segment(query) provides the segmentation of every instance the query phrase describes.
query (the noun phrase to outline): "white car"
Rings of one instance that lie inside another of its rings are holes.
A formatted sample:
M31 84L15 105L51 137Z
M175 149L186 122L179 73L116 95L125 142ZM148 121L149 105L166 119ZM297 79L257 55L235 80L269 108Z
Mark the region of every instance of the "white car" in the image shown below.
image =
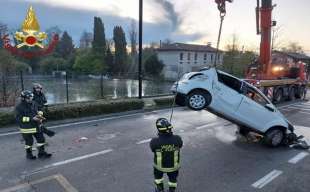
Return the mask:
M187 105L190 109L197 110L206 109L213 113L238 125L239 125L240 131L247 132L252 131L264 136L264 140L268 145L277 146L284 142L288 133L293 133L294 129L292 125L260 90L248 83L229 74L213 68L206 68L198 72L193 72L185 74L180 80L173 85L172 90L176 95L176 104L183 106Z

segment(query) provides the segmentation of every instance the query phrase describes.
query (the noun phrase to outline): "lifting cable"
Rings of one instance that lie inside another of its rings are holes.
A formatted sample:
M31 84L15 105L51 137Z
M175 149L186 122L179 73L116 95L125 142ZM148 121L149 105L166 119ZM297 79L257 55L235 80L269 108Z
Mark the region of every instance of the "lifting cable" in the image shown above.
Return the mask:
M216 68L217 61L218 55L220 42L221 38L223 22L226 15L226 1L231 2L234 0L215 0L216 4L217 2L219 13L220 11L220 24L218 36L217 43L216 52L214 62L214 66L216 70ZM178 68L178 75L177 80L175 84L175 92L173 100L171 107L170 122L171 123L173 116L174 110L177 94L178 87L180 79L179 74L179 66ZM174 87L173 88L174 90Z

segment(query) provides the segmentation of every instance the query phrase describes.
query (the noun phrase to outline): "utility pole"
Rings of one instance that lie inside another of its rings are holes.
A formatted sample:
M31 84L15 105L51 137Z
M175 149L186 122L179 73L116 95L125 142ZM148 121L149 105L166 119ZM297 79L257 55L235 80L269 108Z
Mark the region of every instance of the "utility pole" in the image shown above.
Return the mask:
M142 99L142 44L143 38L142 40L143 34L143 0L139 0L139 65L138 70L139 88L139 99Z

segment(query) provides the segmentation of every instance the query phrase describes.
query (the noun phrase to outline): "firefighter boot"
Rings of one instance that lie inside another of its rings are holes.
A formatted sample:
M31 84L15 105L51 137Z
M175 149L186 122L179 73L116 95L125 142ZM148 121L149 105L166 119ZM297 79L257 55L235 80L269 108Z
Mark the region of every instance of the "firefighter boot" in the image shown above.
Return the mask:
M26 149L26 158L31 160L35 160L36 158L37 157L32 154L32 149L30 148L28 149Z
M169 190L169 192L175 192L176 190L176 188L172 187L170 187Z
M47 159L45 158L49 158L53 155L51 154L46 152L44 146L41 146L37 149L39 149L38 158Z
M162 184L156 184L155 192L164 192L164 185Z

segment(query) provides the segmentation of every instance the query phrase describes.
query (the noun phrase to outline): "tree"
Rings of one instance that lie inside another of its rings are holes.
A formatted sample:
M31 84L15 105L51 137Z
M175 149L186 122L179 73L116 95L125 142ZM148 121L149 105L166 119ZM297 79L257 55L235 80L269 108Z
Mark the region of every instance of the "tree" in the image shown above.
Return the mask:
M102 71L99 71L102 75L105 71L106 67L105 62L106 46L105 31L104 25L100 17L94 17L94 34L92 46L92 58L94 55L94 62L96 62L96 66Z
M51 73L52 71L67 70L69 67L65 65L68 63L65 59L59 57L51 56L47 56L49 57L42 58L39 62L39 64L40 72L45 73Z
M279 27L273 27L272 30L271 46L271 48L272 52L274 50L279 50L281 45L282 45L284 41L282 37L283 32L282 31L282 26L277 26Z
M52 40L52 38L54 34L58 34L60 37L62 33L62 30L57 26L53 26L49 28L46 30L46 32L48 36L47 43L50 43Z
M136 24L134 20L132 20L129 32L130 44L131 50L130 54L131 60L131 64L129 68L129 72L132 73L136 72L137 70L137 33Z
M3 42L2 37L7 33L8 29L7 30L7 25L0 22L0 49L3 48Z
M74 50L74 46L73 41L70 35L65 31L62 36L59 42L56 47L56 49L55 51L57 55L65 59L67 59L69 58L72 53L73 55Z
M115 45L115 70L114 72L122 73L126 71L127 69L127 65L126 67L127 61L127 50L126 48L127 44L124 31L123 30L121 26L116 26L114 29L113 34L113 38Z
M247 67L255 57L257 57L255 53L253 51L249 51L243 50L245 48L240 49L240 46L238 42L238 38L237 38L236 34L233 34L231 43L225 46L227 51L224 54L222 70L223 70L229 73L238 77L244 77L245 71Z
M233 73L234 69L234 65L236 64L236 58L241 55L239 55L239 50L238 39L236 34L233 34L231 43L226 45L226 49L227 51L224 56L223 69L228 72L231 73Z
M112 72L114 71L113 67L114 69L114 57L111 51L110 46L108 46L106 55L105 60L106 66L107 64L108 72Z
M156 77L160 76L161 72L162 72L164 65L161 60L160 62L157 56L158 55L152 55L152 56L148 58L145 62L144 66L146 74L150 75L154 77Z
M302 46L298 45L300 44L296 42L290 42L287 47L283 47L282 50L282 51L286 52L297 53L304 54L304 50Z
M16 97L19 93L18 86L18 81L9 81L9 76L12 75L16 75L17 72L26 70L30 68L28 65L14 58L8 51L4 49L0 49L0 80L1 84L0 99L0 107L5 106L9 106L14 105Z
M76 57L75 62L73 66L73 70L77 72L84 73L101 74L106 71L106 66L104 65L102 65L102 60L90 50L84 50L78 52Z
M97 17L94 17L94 34L92 46L93 50L94 53L100 55L98 56L103 56L102 58L104 58L104 53L105 55L106 49L106 45L105 30L104 25L102 22L101 18Z

